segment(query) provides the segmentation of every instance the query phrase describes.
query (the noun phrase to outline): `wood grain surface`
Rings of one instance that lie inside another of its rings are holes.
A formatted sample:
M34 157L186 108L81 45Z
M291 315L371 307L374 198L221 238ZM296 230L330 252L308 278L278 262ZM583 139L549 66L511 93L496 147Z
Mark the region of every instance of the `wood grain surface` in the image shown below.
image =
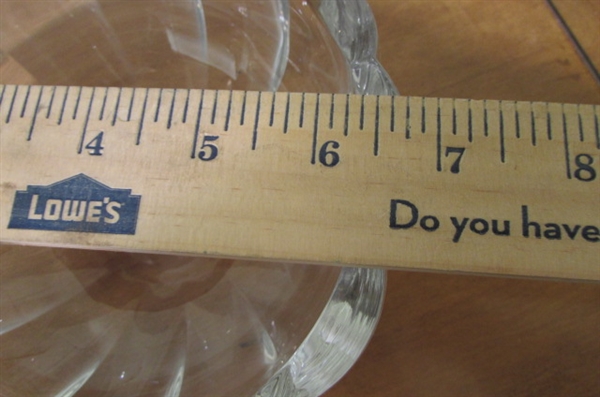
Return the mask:
M403 272L389 272L388 289L382 318L373 339L356 365L325 397L405 396L442 397L485 396L600 396L600 285L593 284ZM542 0L512 1L396 0L369 0L379 27L379 58L402 94L411 95L600 103L600 87L546 1ZM597 51L600 47L600 21L592 15L600 13L600 0L554 1L569 27L599 69Z

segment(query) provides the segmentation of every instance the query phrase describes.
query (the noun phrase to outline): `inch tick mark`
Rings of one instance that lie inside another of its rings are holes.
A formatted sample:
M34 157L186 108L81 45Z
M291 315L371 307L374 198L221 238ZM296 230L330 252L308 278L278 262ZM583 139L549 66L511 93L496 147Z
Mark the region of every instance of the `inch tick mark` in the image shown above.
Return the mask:
M231 89L229 92L228 103L226 112L226 116L224 128L224 131L228 131L229 129L230 120L231 116L232 101L232 97L233 93Z
M81 137L78 148L77 153L80 154L82 153L83 145L85 141L86 131L87 133L87 128L90 117L92 107L95 94L95 86L92 90L92 91L88 105L86 114L83 127L82 130Z
M261 91L259 91L258 94L256 110L255 117L255 121L253 130L252 143L252 150L256 149L258 134L258 128L260 115L261 99Z
M547 136L548 140L552 140L552 123L551 114L547 107L546 109L546 124Z
M44 87L42 86L39 93L36 103L35 107L31 124L29 130L27 140L30 141L32 137L38 113L40 103L43 92Z
M65 110L67 99L67 98L69 94L70 87L67 87L63 98L61 109L57 123L59 125L63 124L62 123L63 117Z
M184 125L187 121L187 118L189 105L190 93L190 89L187 89L186 99L185 101L182 118L182 122Z
M515 116L515 126L516 138L519 139L521 138L520 128L520 124L519 111L517 106L517 102L515 100L514 104Z
M284 134L288 132L289 115L290 109L290 95L289 91L286 95L286 104L285 109L284 124L284 128L283 130Z
M244 91L242 102L241 114L240 119L240 125L243 126L245 121L246 104L247 100L247 91Z
M427 128L426 123L426 115L425 100L422 96L421 101L421 133L425 133Z
M0 94L0 104L2 103L4 96L4 94L6 90L6 85L3 85L2 88L2 90Z
M346 94L345 108L344 119L344 136L348 136L349 124L349 104L350 98L349 94Z
M571 167L570 155L569 150L569 146L567 130L566 116L564 112L564 106L562 109L562 126L564 142L566 173L567 178L570 179L572 178Z
M21 118L23 118L27 107L28 101L30 94L31 86L28 86L27 89L25 99L21 110L20 117Z
M581 142L584 142L584 136L583 123L580 111L579 110L579 104L577 109L578 115L578 123L579 137Z
M361 98L360 117L359 125L359 129L362 131L364 127L364 107L365 95L362 95Z
M136 139L136 145L140 145L141 137L143 129L144 121L147 105L147 101L149 93L149 88L147 88L146 87L144 100L142 108L141 115L139 123L139 126Z
M395 101L396 97L395 96L391 96L390 101L391 99L391 107L390 126L390 131L393 132L395 131Z
M468 129L467 127L468 133L468 141L471 142L473 141L473 125L472 108L472 104L471 100L468 100Z
M131 119L132 114L133 110L134 100L136 92L136 88L133 88L131 96L128 110L127 121L129 122Z
M441 155L441 146L442 148L441 139L441 132L442 128L441 121L441 110L440 101L438 98L437 102L436 119L436 169L438 172L442 172Z
M154 117L154 122L158 122L161 106L163 90L162 88L159 90L159 94L157 102L156 109Z
M118 115L119 108L121 100L122 91L122 87L119 87L119 89L117 94L116 103L113 112L113 117L111 123L112 127L113 126L117 123L116 122Z
M191 159L195 159L196 157L197 146L198 138L200 127L201 119L203 108L204 95L205 91L201 89L201 95L200 100L197 111L197 116L194 131L194 132L191 155Z
M488 138L489 132L488 119L488 115L487 100L484 100L483 104L484 108L484 136Z
M108 92L108 88L106 86L104 93L102 104L99 116L99 120L103 120L104 116L105 109L106 105Z
M405 117L406 121L405 130L405 136L407 140L410 139L411 129L411 114L410 97L407 97L406 100L407 103L406 108L406 113Z
M46 114L46 118L47 120L50 116L54 101L56 90L56 86L52 86L52 91L49 103Z
M305 99L305 94L303 91L301 99L301 105L299 119L299 127L301 128L303 127L304 117Z
M82 91L83 91L83 89L80 85L78 92L75 104L74 110L72 115L72 119L74 120L76 119L80 103Z
M504 116L502 108L502 106L500 103L499 116L499 125L500 147L500 153L501 163L505 163L506 158L505 147L505 143L504 122Z
M174 112L174 107L178 90L173 88L171 102L169 112L167 123L167 129L170 129L172 125L173 114Z
M15 86L15 90L14 90L13 94L9 108L5 122L8 124L10 121L13 110L16 97L17 97L19 86Z
M537 126L535 114L535 109L533 108L533 104L531 104L530 121L531 125L532 143L533 146L536 146L537 142L537 135L536 130Z
M457 135L457 116L455 104L455 100L453 98L452 103L452 133L453 135Z
M320 94L317 93L316 96L315 113L314 117L313 132L312 150L311 157L311 164L316 164L316 159L317 141L318 137L317 136L318 132L319 114L319 110Z
M332 95L331 93L330 115L329 113L329 129L331 129L333 128L334 110L335 105L334 102L335 97L333 93Z
M380 97L378 94L376 97L375 119L374 145L374 155L377 156L379 155L379 128L380 106Z
M597 113L594 113L594 120L595 134L596 138L597 148L600 149L600 140L599 121Z
M216 117L218 104L219 91L217 90L216 89L212 109L210 125L214 125Z
M276 101L276 92L272 92L272 97L270 109L269 126L272 127L274 122L275 103Z

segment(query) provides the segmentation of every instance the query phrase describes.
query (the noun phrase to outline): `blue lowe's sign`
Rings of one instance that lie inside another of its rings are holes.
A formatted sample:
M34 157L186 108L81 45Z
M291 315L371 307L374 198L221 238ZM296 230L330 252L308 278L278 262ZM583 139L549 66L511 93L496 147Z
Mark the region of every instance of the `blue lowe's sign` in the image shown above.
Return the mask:
M135 234L141 196L131 194L131 189L121 189L111 188L83 174L79 174L47 186L28 185L26 190L16 192L10 220L8 228L81 232L119 234Z

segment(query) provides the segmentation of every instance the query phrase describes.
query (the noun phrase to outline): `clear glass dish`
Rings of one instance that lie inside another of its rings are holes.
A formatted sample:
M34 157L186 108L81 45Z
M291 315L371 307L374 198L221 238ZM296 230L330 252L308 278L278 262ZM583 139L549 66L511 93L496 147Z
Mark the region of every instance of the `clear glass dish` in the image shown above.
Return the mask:
M356 360L371 336L380 313L385 286L384 270L44 248L1 245L0 256L0 396L318 396L336 382ZM393 94L396 90L375 58L376 29L369 7L363 0L298 1L292 0L239 0L231 1L181 0L125 1L103 0L26 2L1 0L0 29L0 84L22 84L232 89Z

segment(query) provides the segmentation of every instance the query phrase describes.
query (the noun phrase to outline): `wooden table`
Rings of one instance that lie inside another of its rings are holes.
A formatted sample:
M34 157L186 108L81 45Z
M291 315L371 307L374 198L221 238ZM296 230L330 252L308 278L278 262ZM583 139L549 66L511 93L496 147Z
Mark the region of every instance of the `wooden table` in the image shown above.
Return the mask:
M434 397L491 396L600 396L600 285L550 281L392 271L388 273L389 281L383 314L375 335L361 358L351 370L325 397L429 396ZM600 0L553 0L564 20L562 24L546 0L509 1L457 0L369 0L379 28L379 59L403 95L413 95L551 101L600 104L600 81L586 64L563 26L568 26L596 69L600 70Z

